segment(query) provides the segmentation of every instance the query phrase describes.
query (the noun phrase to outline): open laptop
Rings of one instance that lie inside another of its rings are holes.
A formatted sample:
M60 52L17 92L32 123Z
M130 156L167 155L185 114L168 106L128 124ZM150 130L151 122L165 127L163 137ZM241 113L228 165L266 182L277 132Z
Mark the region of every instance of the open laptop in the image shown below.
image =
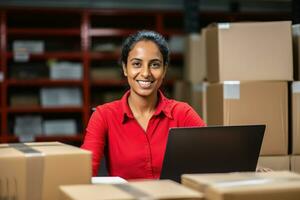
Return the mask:
M265 125L242 125L240 126L225 126L203 127L181 128L171 128L169 131L169 135L161 173L161 179L171 179L180 183L180 178L182 174L193 173L213 173L232 172L255 171L265 130Z

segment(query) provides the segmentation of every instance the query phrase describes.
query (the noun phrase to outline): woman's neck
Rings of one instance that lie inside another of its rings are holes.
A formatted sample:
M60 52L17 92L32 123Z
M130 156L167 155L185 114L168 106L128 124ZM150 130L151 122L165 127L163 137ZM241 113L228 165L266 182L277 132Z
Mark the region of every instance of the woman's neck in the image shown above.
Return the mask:
M158 99L157 94L145 97L139 95L132 91L131 92L128 98L128 102L129 106L135 117L138 116L152 115L154 113L155 109Z

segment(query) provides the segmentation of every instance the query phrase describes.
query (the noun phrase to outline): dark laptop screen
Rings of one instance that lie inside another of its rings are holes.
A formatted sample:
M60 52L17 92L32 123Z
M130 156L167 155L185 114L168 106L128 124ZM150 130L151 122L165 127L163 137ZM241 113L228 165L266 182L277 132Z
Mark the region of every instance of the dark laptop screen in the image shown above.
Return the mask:
M215 173L230 172L255 171L259 155L265 129L265 125L243 125L239 126L225 126L203 127L181 128L170 128L169 135L161 175L161 179L171 179L180 182L180 175L188 173Z

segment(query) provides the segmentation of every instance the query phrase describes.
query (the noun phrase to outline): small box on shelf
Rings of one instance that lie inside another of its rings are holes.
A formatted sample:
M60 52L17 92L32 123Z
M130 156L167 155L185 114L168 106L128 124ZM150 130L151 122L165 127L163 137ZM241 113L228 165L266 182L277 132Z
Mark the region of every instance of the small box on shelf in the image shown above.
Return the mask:
M14 131L15 135L19 137L19 141L23 142L34 141L34 137L42 133L42 117L37 115L25 115L21 116L16 116L15 118L14 127Z
M60 62L55 61L51 61L49 62L50 74L50 79L55 80L67 79L68 80L82 80L83 76L83 67L81 63L77 62L60 61Z
M78 107L82 106L82 93L80 89L81 88L63 87L58 87L56 88L41 88L40 92L40 96L41 106L44 107L51 107L70 106L78 106Z
M75 119L62 119L48 120L48 119L43 121L43 134L49 136L54 136L52 135L59 136L71 136L76 135L77 132L76 121Z

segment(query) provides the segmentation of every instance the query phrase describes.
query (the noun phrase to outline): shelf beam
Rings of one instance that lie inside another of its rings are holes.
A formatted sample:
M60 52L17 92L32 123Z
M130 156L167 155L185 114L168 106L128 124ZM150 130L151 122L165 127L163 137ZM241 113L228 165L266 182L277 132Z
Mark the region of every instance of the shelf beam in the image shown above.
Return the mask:
M28 36L80 36L80 29L73 28L63 29L44 28L9 28L7 31L9 35L13 35Z

